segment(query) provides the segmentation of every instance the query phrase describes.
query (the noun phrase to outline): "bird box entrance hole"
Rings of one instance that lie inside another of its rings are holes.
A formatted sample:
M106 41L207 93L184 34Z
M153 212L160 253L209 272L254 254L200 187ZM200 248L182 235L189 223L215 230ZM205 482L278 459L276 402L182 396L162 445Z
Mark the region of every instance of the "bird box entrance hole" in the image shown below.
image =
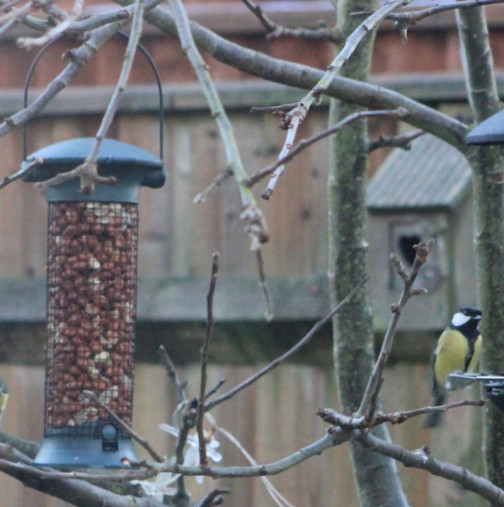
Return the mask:
M398 247L400 254L402 258L408 266L412 266L414 262L416 255L416 251L414 247L420 243L421 239L419 235L415 234L401 234L398 239Z

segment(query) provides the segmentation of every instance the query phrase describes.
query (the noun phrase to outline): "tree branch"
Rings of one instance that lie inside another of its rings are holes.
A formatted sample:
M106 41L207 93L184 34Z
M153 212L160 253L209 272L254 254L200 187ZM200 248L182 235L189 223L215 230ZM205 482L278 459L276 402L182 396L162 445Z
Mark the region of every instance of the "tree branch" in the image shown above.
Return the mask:
M396 255L392 255L393 262L397 271L403 280L404 284L403 290L399 302L392 309L392 316L382 344L381 350L377 359L361 402L357 415L372 420L374 416L375 402L380 390L383 379L383 372L392 348L396 330L400 317L405 306L413 294L413 285L418 275L420 269L425 263L433 245L433 240L428 241L422 241L415 246L416 254L412 269L410 274L406 275L399 259Z
M7 450L8 446L0 445L0 470L21 482L26 486L70 503L79 507L88 507L92 505L112 505L116 507L160 507L164 505L147 498L120 495L89 483L79 478L61 478L61 472L31 466L30 462L23 458L18 456L15 462L10 461L12 457L11 451ZM111 474L94 474L94 478L109 481L113 478ZM156 470L143 470L142 479L156 474ZM138 477L139 473L126 472L125 477Z
M306 335L294 346L282 355L274 360L265 367L244 381L220 396L206 404L205 410L209 411L219 404L229 399L239 392L253 383L270 371L284 362L301 348L310 342L320 329L350 301L355 293L364 282L364 279L354 287L350 293L329 312L326 316L316 323Z
M336 57L329 66L328 69L314 87L301 100L295 108L284 114L283 119L287 133L286 139L278 158L283 158L291 151L298 129L305 119L310 109L314 102L319 103L320 99L343 66L348 61L359 45L378 25L387 15L398 7L408 3L412 0L391 0L378 9L363 22L347 37L344 45ZM261 196L265 199L269 199L273 192L277 182L284 170L285 165L281 164L273 174L268 185Z
M341 37L338 37L333 29L328 27L322 26L317 29L293 28L288 28L275 23L267 16L259 5L249 0L241 0L257 18L266 30L267 34L266 39L277 39L281 37L303 38L309 40L327 40L337 43L341 42Z
M42 112L49 103L53 100L55 96L70 84L89 60L103 44L125 26L127 19L121 18L105 26L101 26L91 32L89 38L79 47L67 53L71 61L60 74L48 84L44 91L27 107L10 116L0 123L0 137L2 137L16 128L25 124ZM159 3L161 0L146 0L146 9L151 8ZM133 6L129 6L125 10L131 14L133 11Z
M430 413L468 406L473 406L480 407L485 405L485 400L462 400L438 406L429 406L407 411L399 411L385 414L377 412L375 418L371 421L363 416L355 416L357 415L348 416L329 408L319 409L316 414L328 424L345 429L367 429L385 423L400 424L414 417Z
M217 124L224 146L228 166L232 170L237 182L243 208L240 217L244 224L244 228L250 242L250 249L255 252L259 265L260 280L266 300L266 313L269 317L271 313L270 300L264 278L262 262L261 245L269 241L269 233L265 218L255 199L251 189L246 186L244 182L247 176L242 162L233 128L220 99L216 88L210 76L209 69L198 50L191 32L190 23L181 0L169 0L169 4L174 16L177 31L182 47L193 67L196 73L206 99Z
M246 184L251 187L265 177L273 173L286 163L292 160L302 151L313 144L327 137L336 133L349 124L357 120L368 117L384 116L402 118L407 114L406 110L400 108L395 110L360 111L350 115L341 121L330 127L321 131L314 135L308 138L300 140L284 157L280 158L274 163L261 170L247 179Z
M169 0L169 4L176 26L177 33L183 49L192 65L196 73L204 94L217 124L223 143L226 154L227 164L232 170L239 187L240 195L244 211L240 216L245 222L245 228L251 243L251 249L255 251L264 243L268 241L269 235L263 214L258 207L252 192L243 182L247 176L239 152L233 128L225 111L215 86L210 76L209 70L207 65L199 53L192 35L188 18L184 8L180 0Z
M231 178L234 174L232 170L228 168L219 174L212 182L212 183L201 192L196 195L193 200L193 203L198 204L204 202L207 197L225 182Z
M436 136L464 152L466 151L465 138L468 132L467 126L461 122L396 92L383 87L341 77L334 77L325 91L326 95L373 109L395 109L403 106L408 112L408 116L403 120L412 125ZM270 81L311 90L324 75L322 71L303 65L274 58L262 53L244 48L223 38L194 22L189 23L196 44L217 60L249 74ZM161 7L156 7L144 15L147 21L162 30L172 35L177 35L175 23L172 15ZM113 0L120 5L129 5L130 0Z
M196 400L193 400L188 403L184 403L182 406L182 416L178 426L179 432L177 438L175 450L175 463L181 466L184 462L184 450L190 430L194 427L197 415L196 404ZM177 492L175 496L176 500L184 500L189 498L189 495L186 490L185 485L185 480L183 474L177 478Z
M360 430L355 430L351 437L371 450L395 459L408 467L413 467L425 470L432 474L458 483L465 489L475 492L495 506L504 506L504 491L495 486L488 480L474 474L465 468L435 459L431 456L428 448L424 447L415 451L408 451L398 445L380 440L368 432Z
M368 152L370 153L373 151L381 148L390 147L400 148L406 150L410 150L412 141L420 137L426 133L420 130L416 130L412 132L408 132L404 134L395 136L381 136L377 139L369 142L368 147Z
M65 19L39 37L21 37L17 39L17 44L21 47L28 50L36 46L40 46L57 37L66 31L74 21L78 19L82 14L85 4L84 0L75 0L74 5Z
M2 432L0 432L0 442L18 451L32 459L34 459L39 450L40 446L37 442L34 442L29 440L17 438Z
M97 162L101 148L116 112L120 95L125 89L127 84L142 31L143 16L145 4L144 0L135 0L133 11L133 18L129 38L119 79L109 102L96 136L90 153L84 162L71 171L59 174L55 177L37 185L43 188L53 185L56 185L76 177L80 177L80 189L85 194L89 194L93 193L96 183L109 184L116 184L116 177L104 177L99 175L97 169Z
M230 493L229 489L215 489L206 496L201 502L198 507L211 507L219 505L223 503L223 499L221 495Z
M196 423L196 427L198 435L199 445L200 464L207 467L208 461L206 451L206 441L204 433L203 424L205 410L205 406L207 378L207 371L208 349L211 337L214 322L213 313L213 302L216 285L219 266L219 255L216 251L213 255L210 284L207 296L207 317L205 338L200 352L201 356L201 362L200 385L199 398L197 408Z
M18 179L24 177L28 174L38 166L44 162L41 158L36 158L32 160L24 167L15 173L4 177L0 182L0 189L1 189L12 183Z
M172 361L163 345L159 347L160 362L164 365L168 375L174 384L176 389L177 395L177 400L178 404L179 404L187 400L185 389L187 384L187 380L181 380L178 376L175 366Z
M496 4L501 4L503 0L462 0L451 3L446 3L442 5L436 5L432 7L405 12L391 13L384 19L396 21L396 26L401 30L404 30L416 24L420 21L426 18L446 11L471 9L475 7ZM374 11L371 10L364 10L352 13L351 16L367 16Z

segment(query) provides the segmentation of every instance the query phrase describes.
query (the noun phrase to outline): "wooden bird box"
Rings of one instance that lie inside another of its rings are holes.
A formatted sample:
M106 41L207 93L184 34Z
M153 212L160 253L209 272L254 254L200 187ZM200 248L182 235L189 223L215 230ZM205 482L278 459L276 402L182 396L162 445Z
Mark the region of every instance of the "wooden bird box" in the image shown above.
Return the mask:
M476 304L476 270L474 250L471 187L471 170L464 156L456 149L436 137L426 134L414 142L411 150L394 149L370 182L367 194L368 214L370 271L375 324L375 329L379 331L386 329L390 316L390 304L398 301L403 285L390 261L390 253L394 251L399 256L407 271L411 269L415 256L414 245L421 240L433 238L435 243L428 262L421 271L415 286L427 288L429 293L410 302L401 319L400 329L407 331L434 331L445 327L455 309L460 305Z

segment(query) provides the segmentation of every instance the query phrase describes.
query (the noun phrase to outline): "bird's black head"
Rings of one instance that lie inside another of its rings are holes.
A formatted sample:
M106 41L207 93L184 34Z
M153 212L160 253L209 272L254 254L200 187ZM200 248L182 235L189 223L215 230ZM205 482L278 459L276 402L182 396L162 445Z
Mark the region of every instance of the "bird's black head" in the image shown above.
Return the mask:
M482 312L477 308L469 306L465 306L460 308L454 315L451 322L451 326L455 328L460 328L470 323L472 326L476 327L478 323L482 318Z

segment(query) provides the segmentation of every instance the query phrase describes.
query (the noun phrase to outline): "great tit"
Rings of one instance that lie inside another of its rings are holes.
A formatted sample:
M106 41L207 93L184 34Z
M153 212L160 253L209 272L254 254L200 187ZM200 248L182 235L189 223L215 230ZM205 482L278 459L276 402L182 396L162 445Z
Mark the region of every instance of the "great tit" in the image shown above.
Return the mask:
M454 315L451 322L439 337L433 356L433 404L438 406L443 404L449 391L455 388L450 383L449 375L458 371L472 373L476 371L481 351L482 339L478 326L482 318L482 312L476 308L467 306L459 309ZM423 427L432 428L439 424L442 412L438 411L430 413Z
M3 379L0 376L0 429L1 427L2 416L5 410L7 404L8 396L8 392L7 387Z

